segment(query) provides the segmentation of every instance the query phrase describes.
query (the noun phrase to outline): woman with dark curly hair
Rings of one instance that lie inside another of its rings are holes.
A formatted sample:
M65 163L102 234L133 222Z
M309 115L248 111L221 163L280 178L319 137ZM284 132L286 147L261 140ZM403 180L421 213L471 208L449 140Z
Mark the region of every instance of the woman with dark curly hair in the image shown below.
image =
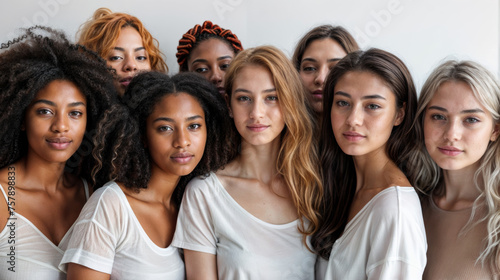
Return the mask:
M127 87L134 76L141 71L147 71L151 70L158 71L167 72L168 68L164 60L157 41L144 26L142 22L136 17L125 13L116 13L107 8L99 8L94 13L91 19L84 23L80 29L78 43L96 52L107 61L108 65L115 70L115 84L120 95L123 95Z
M72 279L184 279L184 265L178 250L170 245L174 233L178 211L186 183L195 176L203 176L223 166L231 155L229 145L232 133L228 110L223 99L206 79L194 73L181 73L170 78L164 74L156 72L147 72L135 77L123 97L124 104L109 114L107 119L97 131L99 142L107 144L96 148L96 155L102 164L94 171L98 180L113 180L96 191L85 206L79 218L75 223L75 230L61 264L61 270L67 265L68 277Z
M69 43L64 34L48 28L33 27L26 30L23 36L1 46L7 50L0 54L0 143L0 189L7 203L0 203L0 224L4 226L0 234L0 273L2 279L65 279L65 274L57 268L68 242L72 224L77 218L89 195L89 190L86 180L91 180L90 171L95 162L90 154L93 147L92 138L98 123L116 98L112 77L105 62L83 48Z
M219 91L221 95L225 95L224 86L224 76L232 60L243 48L241 43L237 36L227 29L224 29L217 25L209 21L205 21L202 25L196 25L183 35L179 42L176 55L180 72L196 72L201 74L215 85Z

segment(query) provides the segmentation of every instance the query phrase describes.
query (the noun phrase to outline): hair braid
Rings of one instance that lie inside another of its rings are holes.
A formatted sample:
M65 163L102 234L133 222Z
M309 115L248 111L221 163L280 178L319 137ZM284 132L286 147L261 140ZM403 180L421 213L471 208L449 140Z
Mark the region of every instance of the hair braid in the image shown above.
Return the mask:
M192 50L201 42L210 38L219 38L223 40L230 45L234 52L237 53L243 49L242 45L240 41L237 36L228 29L224 29L208 20L201 25L196 25L183 35L179 42L176 55L178 63L180 67L180 71L187 71L187 64L186 64Z

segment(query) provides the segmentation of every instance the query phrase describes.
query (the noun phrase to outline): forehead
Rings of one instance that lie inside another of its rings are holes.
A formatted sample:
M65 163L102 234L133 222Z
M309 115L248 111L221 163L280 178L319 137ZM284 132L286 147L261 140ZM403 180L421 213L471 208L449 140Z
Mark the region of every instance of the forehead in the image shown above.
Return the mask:
M326 58L341 58L348 54L346 52L338 42L328 37L324 38L318 39L312 41L306 48L303 55L302 59L306 58L310 56L314 56L321 55L326 56Z
M340 77L337 82L334 89L334 94L340 91L349 94L353 98L360 98L364 96L371 95L380 95L389 100L395 100L396 96L383 79L377 75L371 72L365 71L349 71Z
M60 103L81 102L86 103L86 98L84 94L80 90L73 82L65 80L54 80L50 82L35 95L33 102L41 99L45 99L51 101Z
M142 38L140 34L134 27L130 26L126 26L122 28L121 27L120 33L116 41L115 46L116 47L122 47L131 45L134 46L139 47L143 46Z
M234 51L227 42L224 41L224 39L214 38L210 38L203 41L196 45L196 46L191 52L190 57L190 61L202 58L207 60L210 59L215 59L223 56L227 56L234 57Z
M192 115L201 115L203 118L205 115L204 111L199 101L193 96L184 92L179 93L174 93L168 94L163 97L156 103L150 116L163 115L163 114L180 116L184 116L188 117Z
M430 100L427 106L438 105L452 109L463 109L467 107L478 107L484 110L484 107L475 95L471 87L466 83L462 81L446 81L439 86L434 94Z

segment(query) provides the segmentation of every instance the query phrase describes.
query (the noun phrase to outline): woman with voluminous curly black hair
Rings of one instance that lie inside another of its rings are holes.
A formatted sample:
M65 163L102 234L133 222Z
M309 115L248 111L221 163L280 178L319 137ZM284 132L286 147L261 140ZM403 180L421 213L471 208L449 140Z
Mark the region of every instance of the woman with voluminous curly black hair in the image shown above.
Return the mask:
M67 269L69 279L97 279L101 277L108 279L184 279L184 264L178 249L170 246L175 228L178 210L186 184L194 176L205 176L211 171L222 167L232 155L228 145L231 141L232 129L224 99L206 79L195 73L181 73L170 78L164 74L156 72L140 74L133 79L122 100L124 104L108 114L106 120L97 130L97 141L106 145L97 146L95 155L101 163L94 171L98 182L105 180L111 181L96 191L85 206L79 218L75 223L75 230L61 264L61 269Z
M89 189L87 181L91 180L91 170L95 162L91 154L93 147L92 138L96 131L98 122L102 120L104 112L117 100L111 74L104 61L95 54L80 46L70 44L63 33L44 27L33 27L25 30L22 36L2 45L0 56L0 142L0 189L7 203L0 203L0 223L3 229L0 233L0 267L2 279L66 279L66 275L58 268L71 233L71 227L89 196Z
M215 85L219 91L221 95L224 95L224 77L231 62L238 53L243 50L242 44L236 35L228 29L224 29L208 20L201 25L197 24L182 36L179 42L176 55L180 72L196 72L201 74Z

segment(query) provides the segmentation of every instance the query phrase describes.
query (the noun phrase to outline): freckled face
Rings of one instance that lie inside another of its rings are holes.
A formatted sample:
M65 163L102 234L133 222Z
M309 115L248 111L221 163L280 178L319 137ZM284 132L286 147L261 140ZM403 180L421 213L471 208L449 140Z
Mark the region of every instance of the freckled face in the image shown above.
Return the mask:
M37 157L47 162L54 162L65 163L77 150L82 142L84 135L87 121L86 102L86 98L75 85L71 82L63 80L56 80L51 82L44 88L38 92L32 102L26 110L23 128L26 132L28 143L28 156L32 156Z
M178 94L169 94L161 99L155 106L153 111L147 119L146 126L147 124L146 132L147 144L152 160L152 168L159 170L165 173L177 176L183 176L192 172L203 156L206 142L207 134L205 119L205 114L199 102L192 96L186 93L180 93Z
M331 110L331 119L333 132L336 140L342 150L347 154L353 156L362 156L372 153L385 152L385 148L393 128L401 123L404 117L404 109L398 109L396 106L396 97L389 87L386 86L383 80L376 75L370 72L361 72L353 71L345 74L339 79L334 89L334 98Z
M498 124L495 123L490 113L477 99L474 95L470 86L463 82L459 81L449 81L442 84L438 89L427 106L424 117L424 133L426 149L434 161L444 170L459 170L469 167L477 169L490 141L494 141L498 138L499 130Z
M228 43L216 38L212 38L201 42L193 49L188 61L188 71L202 74L205 78L213 83L217 88L220 94L225 95L224 86L224 78L227 70L235 54L233 50Z
M320 114L323 110L323 95L324 83L330 71L337 63L340 59L347 55L346 51L342 47L339 43L330 38L325 38L312 41L304 52L300 66L300 76L303 83L307 89L309 94L307 96L310 100L314 110Z
M279 137L285 126L285 124L278 97L271 73L266 68L256 65L247 65L237 75L234 82L232 92L230 103L230 107L235 123L236 128L244 141L252 145L261 145L270 143L275 141L279 141Z

